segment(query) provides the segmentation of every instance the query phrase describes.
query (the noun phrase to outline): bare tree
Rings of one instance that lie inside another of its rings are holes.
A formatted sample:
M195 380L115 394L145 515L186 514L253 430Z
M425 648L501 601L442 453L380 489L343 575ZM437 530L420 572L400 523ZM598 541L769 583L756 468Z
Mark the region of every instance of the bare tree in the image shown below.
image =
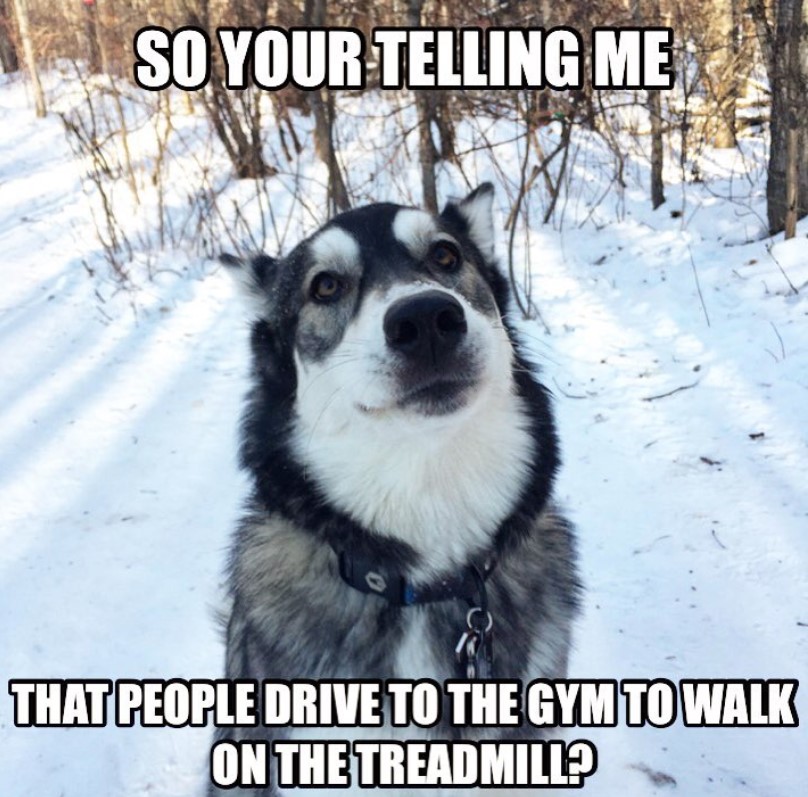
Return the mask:
M31 78L34 94L36 113L37 117L44 117L46 113L46 106L43 88L40 81L30 29L28 10L26 0L14 0L15 11L27 69Z
M332 210L345 211L351 206L348 193L338 160L334 141L335 107L334 94L326 90L314 90L308 94L308 103L315 120L315 145L318 155L326 164L328 171L328 188L329 204ZM326 0L306 0L303 24L319 28L326 27Z
M438 204L435 171L438 158L438 153L432 137L432 128L435 120L433 92L426 90L415 91L415 100L418 122L419 148L419 157L421 170L423 197L423 206L432 213L437 212ZM420 27L423 7L423 0L407 0L407 26L412 27Z
M664 161L662 107L660 90L647 91L647 103L649 112L651 128L651 191L652 205L655 210L665 202L663 175ZM659 0L650 0L650 15L652 24L659 25L661 21L660 5Z
M85 33L88 51L88 68L91 73L96 74L101 72L102 68L102 63L101 50L99 44L98 28L97 7L95 0L84 0L83 4L85 20Z
M231 90L226 87L220 61L212 69L208 86L198 94L212 127L227 153L238 179L259 179L272 175L276 171L264 159L262 125L263 119L260 95L252 89ZM267 24L268 0L257 0L252 3L241 2L228 4L229 24L259 27ZM182 23L210 30L215 29L217 22L213 17L209 0L183 0Z
M740 51L738 23L739 14L738 10L739 0L711 0L708 10L712 23L707 26L701 44L703 49L704 77L708 93L715 106L715 129L713 141L715 146L721 148L730 148L736 146L736 107L741 83L739 76L741 65L738 58Z
M659 90L647 90L646 95L646 104L650 119L651 131L651 169L650 184L652 205L655 210L665 202L663 175L664 157L661 96ZM644 13L640 5L640 0L634 0L633 7L633 16L637 25L648 24L658 25L660 21L660 5L659 0L649 0L648 11Z
M802 0L777 0L774 28L768 23L761 3L754 9L764 42L764 51L770 53L769 73L772 92L771 127L771 142L767 186L767 209L769 228L772 234L784 230L787 237L794 237L797 219L808 214L808 106L805 99L808 94L808 5Z
M5 73L16 72L19 68L19 60L13 36L11 17L6 4L5 0L0 0L0 66Z

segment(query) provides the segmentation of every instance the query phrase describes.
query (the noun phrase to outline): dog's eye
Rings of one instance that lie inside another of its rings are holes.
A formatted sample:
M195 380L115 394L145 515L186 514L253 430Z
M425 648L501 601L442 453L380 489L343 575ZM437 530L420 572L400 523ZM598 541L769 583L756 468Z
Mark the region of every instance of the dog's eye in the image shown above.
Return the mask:
M445 241L441 241L434 244L430 251L430 260L438 267L442 270L451 272L457 270L461 263L461 259L460 254L456 246L451 243Z
M328 272L321 272L316 275L312 281L310 289L310 294L312 298L319 302L326 303L335 301L340 298L343 291L344 285L341 279L332 273Z

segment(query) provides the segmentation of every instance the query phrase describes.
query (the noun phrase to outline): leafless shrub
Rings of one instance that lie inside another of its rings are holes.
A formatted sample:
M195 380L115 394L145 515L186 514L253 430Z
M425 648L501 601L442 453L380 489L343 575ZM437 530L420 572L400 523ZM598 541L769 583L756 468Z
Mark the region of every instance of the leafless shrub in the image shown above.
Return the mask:
M757 0L750 16L739 0L710 0L696 7L686 0L573 0L565 5L489 0L474 4L433 0L336 0L169 0L105 1L89 12L77 3L29 0L35 51L50 66L72 57L81 98L61 111L72 146L86 164L86 185L103 250L115 273L124 280L133 251L180 248L213 255L220 249L282 249L302 231L321 223L330 212L380 197L377 186L383 177L395 200L437 208L441 194L491 178L499 183L506 208L510 275L525 315L536 312L530 303L529 233L538 224L604 224L624 213L624 191L630 182L642 180L656 206L662 199L664 164L677 164L682 181L700 179L700 157L709 144L732 144L743 129L738 116L750 70L762 61L760 12L769 20L774 0ZM193 23L211 30L223 24L254 27L314 25L359 27L368 38L373 26L423 23L431 27L552 27L563 23L584 32L598 25L632 25L651 20L675 28L676 88L663 96L639 91L595 91L586 64L582 89L572 91L460 90L381 92L371 83L364 92L302 92L289 86L274 92L226 89L220 60L214 47L214 70L208 87L192 94L141 92L130 83L133 33L147 21L170 29ZM372 140L358 133L371 125L375 131ZM516 257L523 242L525 264Z

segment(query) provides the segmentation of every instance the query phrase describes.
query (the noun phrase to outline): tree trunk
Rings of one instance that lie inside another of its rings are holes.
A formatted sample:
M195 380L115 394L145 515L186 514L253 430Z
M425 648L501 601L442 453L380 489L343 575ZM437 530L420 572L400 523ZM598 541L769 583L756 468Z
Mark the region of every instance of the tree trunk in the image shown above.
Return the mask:
M651 124L651 196L653 209L657 208L665 202L663 175L664 156L661 113L662 109L660 92L657 90L647 92L648 98L648 108Z
M739 66L739 49L737 35L737 17L736 8L737 0L719 0L711 6L716 19L716 27L717 41L713 42L714 49L707 62L708 71L707 79L716 107L716 125L713 143L716 148L734 148L737 144L736 131L736 109L740 86L738 74Z
M776 66L774 59L774 34L767 15L765 0L754 0L749 9L754 21L758 42L770 82L771 82Z
M437 213L438 207L436 179L435 172L437 160L437 153L432 136L433 112L431 100L431 92L427 90L416 90L416 107L418 116L419 140L419 158L420 162L423 194L423 207L431 213Z
M771 138L767 185L767 211L770 234L785 230L788 216L793 215L788 231L793 233L796 220L808 214L808 109L805 102L805 87L808 81L808 7L803 0L778 0L772 50L776 54L771 63L770 83L772 87Z
M784 223L784 238L789 239L796 236L797 208L799 192L798 157L798 131L794 128L790 128L787 133L786 162L786 213Z
M87 41L88 55L88 69L91 74L99 74L102 70L102 58L99 43L97 17L97 6L95 2L83 2L85 17L85 33Z
M434 92L427 90L415 90L415 102L418 121L419 147L419 159L421 170L421 177L423 196L423 207L434 214L438 209L437 190L435 172L438 156L432 133L432 126L435 121L434 100ZM407 7L407 25L414 28L421 26L421 19L423 0L408 0Z
M13 37L11 18L5 0L0 0L0 65L4 73L16 72L20 68L19 59Z
M307 95L307 101L315 121L314 137L317 154L325 162L328 172L328 191L329 211L343 211L350 208L349 196L338 160L334 140L334 130L335 108L333 96L327 89L310 91ZM321 28L326 26L326 0L307 0L304 9L304 26Z
M646 106L650 117L651 133L651 149L650 164L651 168L650 185L652 204L654 210L665 202L663 175L664 157L661 93L657 90L647 90L646 95ZM637 25L651 24L659 25L661 17L659 0L650 0L649 4L650 8L648 14L644 14L640 7L640 0L634 0L632 10L634 19Z
M333 136L334 124L334 108L333 95L324 89L310 92L308 96L309 105L315 118L315 146L320 157L326 164L328 171L328 185L329 211L344 211L350 208L350 203L347 191L337 157Z
M46 107L44 95L38 72L30 30L28 11L26 0L14 0L14 5L27 68L31 78L34 96L37 117L44 117L46 113Z

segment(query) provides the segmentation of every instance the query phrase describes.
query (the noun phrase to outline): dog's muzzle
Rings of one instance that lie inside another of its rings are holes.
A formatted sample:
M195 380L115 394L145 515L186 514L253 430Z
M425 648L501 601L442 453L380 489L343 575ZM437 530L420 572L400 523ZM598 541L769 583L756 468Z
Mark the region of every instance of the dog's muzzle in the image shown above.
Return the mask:
M412 361L439 366L450 358L464 339L468 329L462 305L453 296L438 290L430 290L394 302L386 312L383 323L387 346Z
M477 366L466 345L468 337L468 326L463 306L451 294L438 290L428 290L396 301L388 308L383 323L385 337L388 349L396 355L399 390L397 405L402 408L410 407L429 415L442 415L455 411L465 404L467 394L477 375Z

